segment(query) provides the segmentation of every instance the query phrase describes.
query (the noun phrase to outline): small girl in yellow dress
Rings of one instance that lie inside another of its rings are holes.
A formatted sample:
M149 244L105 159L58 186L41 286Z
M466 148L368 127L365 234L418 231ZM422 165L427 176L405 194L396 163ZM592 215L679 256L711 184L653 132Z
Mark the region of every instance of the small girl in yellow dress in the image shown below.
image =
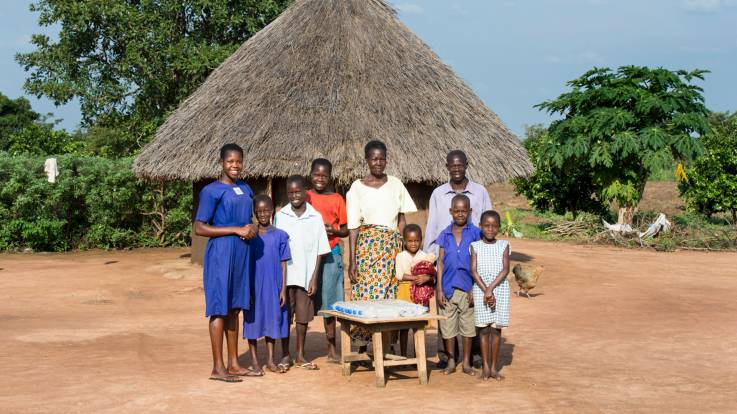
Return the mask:
M413 275L412 269L417 263L425 261L431 264L436 261L436 256L432 253L427 253L421 250L422 242L422 230L417 224L409 224L405 226L403 234L404 243L404 250L396 256L395 270L398 281L397 294L397 299L413 302L411 295L411 289L412 285L424 285L429 284L434 287L435 281L435 276L429 274ZM400 330L400 349L401 355L406 356L408 334L408 330Z

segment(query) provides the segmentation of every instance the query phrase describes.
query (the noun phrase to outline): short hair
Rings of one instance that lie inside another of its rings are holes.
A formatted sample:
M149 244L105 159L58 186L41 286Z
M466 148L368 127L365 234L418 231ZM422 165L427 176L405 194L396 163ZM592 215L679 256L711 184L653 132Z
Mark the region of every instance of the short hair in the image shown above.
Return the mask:
M273 201L268 195L264 194L257 194L253 199L253 205L254 207L260 203L267 203L273 208L274 206Z
M306 183L304 177L300 175L292 175L287 178L286 182L286 186L289 187L291 184L296 183L300 185L303 189L306 188Z
M368 158L371 151L377 149L382 150L386 156L387 151L387 147L386 146L382 141L378 140L372 140L366 144L364 149L365 157L366 158Z
M452 150L447 154L446 159L446 163L450 163L454 158L460 158L464 163L468 162L466 154L461 150Z
M501 219L500 215L497 211L493 210L486 210L481 214L479 222L479 226L487 217L491 217L496 219L497 223L501 225Z
M243 149L238 145L233 143L229 143L222 146L220 150L220 160L224 160L228 152L236 152L240 153L241 157L243 157L244 153Z
M420 237L422 237L422 230L420 226L416 224L407 224L404 228L403 233L403 235L406 239L406 235L410 233L415 233L419 234Z
M311 166L310 172L312 173L314 171L317 166L323 166L327 168L330 174L332 174L332 163L328 160L324 158L317 158L312 161Z
M454 204L455 204L457 200L463 200L464 203L470 208L471 205L469 197L464 194L457 194L452 198L451 205L451 209Z

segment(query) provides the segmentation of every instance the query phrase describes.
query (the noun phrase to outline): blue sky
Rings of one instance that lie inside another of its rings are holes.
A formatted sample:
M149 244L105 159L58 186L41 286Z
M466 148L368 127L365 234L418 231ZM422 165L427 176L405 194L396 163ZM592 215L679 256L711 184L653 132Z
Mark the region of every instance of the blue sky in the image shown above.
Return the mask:
M712 71L702 84L707 106L714 110L737 110L737 0L399 0L389 0L399 13L400 19L432 48L481 98L512 130L521 135L526 124L549 122L548 116L531 107L566 91L565 82L578 76L594 66L647 65L678 69L704 68ZM28 11L29 0L6 1L0 15L0 91L11 97L23 96L22 84L26 74L14 60L15 53L30 50L30 34L44 31L36 23L37 16ZM80 119L78 107L75 103L56 108L49 100L30 98L35 109L42 113L53 112L56 117L63 118L62 127L74 130Z

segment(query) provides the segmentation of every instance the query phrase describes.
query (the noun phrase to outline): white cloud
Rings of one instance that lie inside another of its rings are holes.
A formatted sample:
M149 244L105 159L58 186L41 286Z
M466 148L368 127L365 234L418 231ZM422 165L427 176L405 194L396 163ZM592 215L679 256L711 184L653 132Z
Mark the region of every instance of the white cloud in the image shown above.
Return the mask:
M682 8L688 11L697 12L704 12L706 13L715 12L725 8L732 7L737 7L737 0L682 0Z
M411 3L401 3L394 6L399 12L409 14L421 14L425 11L422 7L417 4Z

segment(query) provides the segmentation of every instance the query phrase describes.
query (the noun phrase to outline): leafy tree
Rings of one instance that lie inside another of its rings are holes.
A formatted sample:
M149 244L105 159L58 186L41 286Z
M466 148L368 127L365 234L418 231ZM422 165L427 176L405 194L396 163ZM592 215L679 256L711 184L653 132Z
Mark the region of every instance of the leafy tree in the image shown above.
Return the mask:
M549 139L543 140L538 156L550 160L550 164L560 172L579 174L586 171L593 185L592 194L580 194L579 197L594 197L602 203L616 202L620 205L619 223L630 223L638 203L642 196L647 179L656 168L671 157L678 161L692 158L702 151L698 137L708 130L707 116L708 112L703 103L702 88L692 83L696 79L703 79L705 70L683 71L671 71L661 68L625 66L614 71L608 68L595 68L567 84L573 89L552 100L535 106L561 118L551 123L547 135Z
M523 178L517 178L512 180L516 193L523 195L528 199L531 206L538 210L543 211L551 210L559 215L566 212L591 211L602 212L603 208L600 202L591 196L595 191L595 187L592 181L592 169L587 165L581 165L575 170L566 170L558 167L548 158L540 156L540 152L550 141L547 128L541 125L534 125L526 128L526 137L523 144L535 168L535 172L530 176Z
M60 25L59 41L53 41L46 35L33 35L32 41L37 50L15 56L17 60L30 73L24 88L30 93L51 98L58 105L79 97L84 126L121 127L130 136L125 139L140 146L148 140L168 112L172 110L198 86L210 72L252 35L272 21L288 4L291 0L37 0L30 9L39 13L39 24L43 26Z
M695 159L692 165L681 178L679 188L687 203L689 209L705 214L709 216L718 212L730 212L733 222L737 224L737 116L712 116L712 130L703 137L704 153Z
M40 114L32 110L30 102L27 99L20 97L14 100L0 93L0 150L7 150L10 145L9 137L14 134L31 125L41 118Z

